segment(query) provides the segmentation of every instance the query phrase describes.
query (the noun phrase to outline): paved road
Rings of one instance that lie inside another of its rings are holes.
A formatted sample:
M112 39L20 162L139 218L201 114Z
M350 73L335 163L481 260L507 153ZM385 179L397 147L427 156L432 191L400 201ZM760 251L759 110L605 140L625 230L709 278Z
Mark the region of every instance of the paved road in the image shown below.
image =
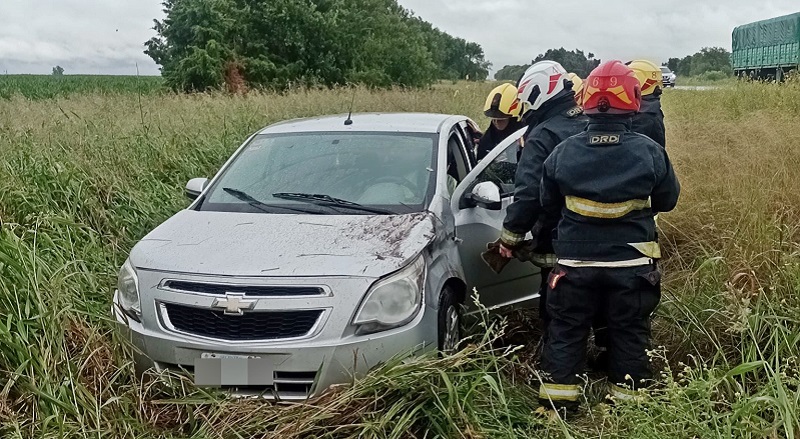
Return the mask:
M719 89L721 87L717 86L677 86L673 89L680 90L692 90L703 91Z

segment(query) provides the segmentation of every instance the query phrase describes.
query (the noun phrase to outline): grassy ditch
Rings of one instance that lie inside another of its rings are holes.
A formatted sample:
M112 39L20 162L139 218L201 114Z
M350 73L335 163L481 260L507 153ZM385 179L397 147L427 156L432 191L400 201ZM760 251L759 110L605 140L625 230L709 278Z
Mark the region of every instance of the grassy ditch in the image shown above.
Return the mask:
M645 400L608 406L601 381L587 376L586 404L580 417L568 423L544 422L533 417L537 383L529 346L516 344L532 340L530 315L510 322L489 319L487 335L470 340L462 352L450 357L392 361L355 384L344 386L307 404L289 405L223 399L176 376L167 382L141 383L133 379L129 350L115 334L108 314L116 273L134 242L186 204L181 191L188 178L212 175L246 135L267 124L288 118L346 112L353 90L298 91L285 94L252 94L245 96L148 94L88 91L34 101L18 94L0 100L0 367L0 437L146 437L403 438L432 437L455 438L571 437L578 438L800 438L800 294L800 182L796 171L800 162L800 85L737 84L731 87L702 91L672 90L663 97L667 121L668 149L684 187L678 210L659 218L666 257L663 301L656 317L653 362L662 372L653 392ZM486 126L479 109L492 84L462 84L419 91L356 91L355 111L429 111L468 114Z

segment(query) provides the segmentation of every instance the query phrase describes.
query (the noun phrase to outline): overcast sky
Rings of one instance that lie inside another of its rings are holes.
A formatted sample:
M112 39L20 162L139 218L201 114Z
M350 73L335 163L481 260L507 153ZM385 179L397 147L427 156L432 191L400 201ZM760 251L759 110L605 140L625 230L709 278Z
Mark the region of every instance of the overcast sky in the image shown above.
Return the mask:
M574 0L567 2L535 0L398 0L401 4L448 33L479 43L496 70L507 64L523 64L550 48L581 49L603 59L618 59L648 58L659 63L670 57L680 57L694 53L704 46L721 46L730 49L730 34L735 25L800 11L799 0L673 0L665 2L645 2L630 0ZM52 66L61 65L67 73L108 74L135 74L137 64L141 74L158 74L158 67L143 52L143 42L154 36L152 20L162 15L160 0L0 0L0 73L50 73Z

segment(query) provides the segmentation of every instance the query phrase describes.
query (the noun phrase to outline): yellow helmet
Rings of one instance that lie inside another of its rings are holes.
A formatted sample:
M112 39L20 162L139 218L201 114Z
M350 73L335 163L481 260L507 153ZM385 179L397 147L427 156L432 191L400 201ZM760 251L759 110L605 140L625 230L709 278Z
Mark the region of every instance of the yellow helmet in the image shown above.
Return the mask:
M518 90L514 85L508 84L503 84L492 90L488 96L484 108L484 113L487 117L495 119L514 118L519 118L521 106L518 96Z
M569 80L574 84L572 88L575 93L575 99L578 104L582 104L583 84L583 80L576 74L571 72L567 75Z
M646 60L636 60L626 63L633 71L640 83L642 96L652 95L656 90L661 88L662 78L662 74L660 68L655 64Z

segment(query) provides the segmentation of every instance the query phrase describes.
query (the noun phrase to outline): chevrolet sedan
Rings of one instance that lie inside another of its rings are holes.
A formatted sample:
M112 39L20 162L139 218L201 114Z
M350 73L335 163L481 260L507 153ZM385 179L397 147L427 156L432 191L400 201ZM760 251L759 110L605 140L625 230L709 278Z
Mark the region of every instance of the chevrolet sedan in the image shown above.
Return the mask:
M148 369L182 371L193 375L198 385L219 387L236 395L257 395L284 400L303 399L318 394L334 384L346 382L394 356L456 350L461 336L461 318L475 309L469 296L477 290L482 304L491 310L533 306L538 298L539 272L532 264L512 261L499 276L483 263L480 254L499 236L506 208L512 199L517 146L524 129L514 134L478 164L474 159L476 124L464 116L432 114L358 114L287 121L266 127L249 137L211 180L200 178L189 181L185 192L193 202L138 241L121 269L111 309L120 327L138 349L135 360L139 374Z

